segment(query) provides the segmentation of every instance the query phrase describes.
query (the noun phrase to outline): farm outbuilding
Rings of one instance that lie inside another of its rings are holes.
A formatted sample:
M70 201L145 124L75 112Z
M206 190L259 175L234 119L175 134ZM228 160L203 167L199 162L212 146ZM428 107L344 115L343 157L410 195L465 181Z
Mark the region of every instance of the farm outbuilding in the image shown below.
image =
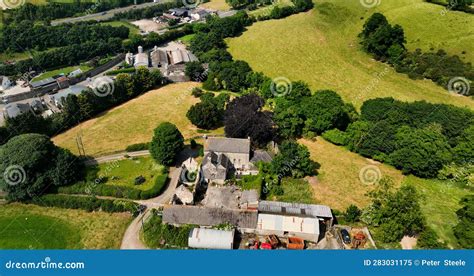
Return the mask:
M188 242L188 246L192 248L211 249L233 249L234 243L234 231L228 231L211 229L201 228L193 228L189 234Z
M286 232L291 236L298 236L310 241L317 242L319 238L320 231L319 220L315 218L305 217L285 216L281 215L265 214L258 214L257 229L258 232L265 235L272 234L283 236Z

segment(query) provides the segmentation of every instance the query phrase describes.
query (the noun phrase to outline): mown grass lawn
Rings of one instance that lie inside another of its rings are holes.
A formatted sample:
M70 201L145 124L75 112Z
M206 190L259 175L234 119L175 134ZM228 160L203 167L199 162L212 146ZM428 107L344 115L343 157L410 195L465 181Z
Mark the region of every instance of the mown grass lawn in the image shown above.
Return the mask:
M158 164L149 156L147 157L141 157L109 162L101 164L96 167L88 167L88 170L95 173L97 177L103 177L107 178L106 185L124 186L144 190L148 190L152 188L155 183L156 177L163 174L164 166ZM135 177L143 176L145 178L145 182L139 185L135 185Z
M86 121L71 129L53 138L54 144L68 149L75 153L78 153L75 137L81 133L86 155L99 156L121 151L124 151L127 146L132 144L150 142L153 135L153 130L162 122L168 121L176 125L179 129L185 138L189 138L202 135L194 125L187 119L186 114L190 106L200 101L191 95L191 89L200 85L198 83L189 82L172 84L166 86L146 93L141 96L108 111L90 120ZM224 133L222 128L209 133Z
M130 214L120 213L113 214L101 212L90 213L85 211L68 209L39 207L35 205L28 205L15 203L1 206L0 219L0 249L105 249L120 248L121 240L126 228L132 219Z
M345 100L353 103L356 107L360 107L365 100L378 97L393 97L403 101L425 100L431 102L452 104L474 108L474 101L466 97L453 95L430 80L411 80L404 74L397 73L389 66L374 60L360 48L357 36L361 31L365 21L373 12L380 11L384 12L393 24L400 24L406 29L409 48L421 47L426 51L435 43L451 54L461 55L462 50L466 52L464 61L474 61L474 33L467 26L474 25L474 16L456 12L448 13L443 19L437 11L441 6L425 3L421 0L383 0L378 8L366 10L358 0L332 0L330 1L315 1L315 6L313 10L295 15L279 20L273 20L255 23L239 37L227 39L229 50L235 59L246 60L255 71L260 71L273 78L284 77L294 81L299 80L307 81L313 90L330 89L337 91Z
M61 74L67 75L72 72L78 69L80 69L84 72L88 71L88 70L92 69L91 67L83 65L79 66L74 66L66 67L58 69L45 72L36 77L32 79L33 83L34 81L38 81L51 77Z

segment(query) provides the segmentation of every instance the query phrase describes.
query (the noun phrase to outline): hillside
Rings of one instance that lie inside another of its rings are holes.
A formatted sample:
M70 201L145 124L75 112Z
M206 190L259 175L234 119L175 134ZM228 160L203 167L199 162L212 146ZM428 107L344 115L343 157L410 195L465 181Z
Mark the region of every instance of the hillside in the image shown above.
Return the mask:
M389 66L374 60L360 49L357 37L361 30L363 24L370 14L378 10L384 12L394 24L399 23L406 28L409 49L420 47L426 50L431 44L436 43L452 54L459 54L459 51L466 51L465 61L472 61L474 53L474 35L466 26L474 24L474 16L456 12L450 12L440 19L439 10L440 6L425 3L421 0L407 1L385 0L378 8L367 10L357 1L335 0L331 1L317 1L314 9L309 12L291 16L284 19L255 23L239 37L227 40L230 51L234 58L247 61L254 70L263 72L271 77L284 77L294 80L305 80L314 89L332 89L341 94L346 101L350 101L359 107L366 99L391 96L404 101L425 100L438 103L446 103L474 108L474 100L450 94L448 91L429 80L411 80L404 74L398 74ZM425 28L436 29L434 33L427 32ZM409 9L408 16L403 12ZM463 39L457 39L461 35Z
M191 95L191 89L197 86L197 83L187 83L171 84L159 89L151 91L137 98L132 100L81 124L53 138L54 143L60 146L68 149L77 154L76 136L81 134L86 154L96 156L124 150L128 145L138 143L149 142L153 134L153 130L157 127L159 123L166 121L176 124L185 138L201 135L197 132L197 128L187 119L186 114L190 106L199 101Z

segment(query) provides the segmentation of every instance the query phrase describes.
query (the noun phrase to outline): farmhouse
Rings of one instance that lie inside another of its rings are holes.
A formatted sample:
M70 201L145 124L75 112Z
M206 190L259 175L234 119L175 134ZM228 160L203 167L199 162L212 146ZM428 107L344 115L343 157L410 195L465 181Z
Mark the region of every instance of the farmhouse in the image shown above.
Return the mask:
M5 119L10 118L14 118L20 115L31 111L31 108L29 104L19 103L13 103L6 105L4 109L4 117Z

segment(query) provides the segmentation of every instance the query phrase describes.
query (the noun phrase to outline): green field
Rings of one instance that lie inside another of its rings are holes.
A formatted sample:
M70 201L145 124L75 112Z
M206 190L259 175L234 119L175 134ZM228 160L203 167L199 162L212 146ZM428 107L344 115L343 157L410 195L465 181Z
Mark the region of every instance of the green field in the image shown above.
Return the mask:
M200 101L191 95L191 90L200 84L191 82L171 84L156 90L150 91L139 97L129 101L75 127L53 138L53 142L57 145L68 149L77 154L76 136L81 135L85 150L87 155L96 156L104 155L116 152L124 151L127 146L132 144L150 142L152 137L154 129L162 122L168 121L175 124L186 139L204 135L187 119L186 114L190 106ZM223 128L211 132L222 134Z
M99 212L89 213L85 211L56 208L49 208L15 203L1 206L0 219L0 249L106 249L119 248L123 234L131 219L130 214L114 214Z
M366 99L391 96L404 101L423 100L439 103L446 103L474 108L474 103L471 99L450 94L447 90L428 80L411 80L404 74L397 73L389 66L374 60L360 49L357 37L366 19L375 11L383 11L393 23L401 24L406 30L409 49L420 46L427 51L435 41L451 54L458 54L462 51L466 50L465 61L474 61L474 33L467 26L474 26L474 17L465 13L451 12L444 17L435 12L441 6L425 3L421 0L384 0L378 8L367 10L357 0L333 0L331 1L315 1L315 8L308 12L295 15L279 20L273 20L255 23L239 37L228 39L229 50L234 58L247 61L255 71L260 71L273 78L284 77L294 81L299 80L307 81L313 89L332 89L338 92L345 100L354 103L358 108Z
M376 186L363 184L359 178L360 173L367 165L379 167L381 177L389 177L394 180L396 187L406 183L415 186L422 196L421 202L422 210L427 220L427 224L436 231L440 238L453 248L458 246L452 231L452 227L457 224L457 218L455 212L460 208L459 201L462 197L473 192L465 188L460 187L449 182L429 179L422 179L412 176L405 176L399 171L391 167L360 156L347 150L342 147L334 145L319 137L316 141L302 140L298 142L307 146L313 160L320 164L317 177L311 178L309 182L313 188L314 198L317 203L328 205L333 209L344 211L351 203L363 208L371 202L366 193Z
M254 16L260 16L269 15L272 9L277 6L280 7L291 6L293 5L291 1L289 0L277 0L271 5L265 6L252 11L249 11L248 14Z
M50 71L45 72L36 77L32 79L33 83L35 81L39 81L47 78L62 74L67 75L73 71L79 69L79 68L84 72L88 71L88 70L92 69L91 67L82 65L83 66L72 66L58 69Z
M136 26L126 21L112 21L108 22L101 22L100 25L106 25L114 27L121 27L123 26L129 28L130 32L130 36L131 35L139 34L140 32L139 28Z
M106 177L107 179L106 185L124 186L144 190L148 190L152 188L155 183L155 179L158 175L162 175L164 167L155 163L155 161L150 157L140 157L138 158L132 158L124 160L108 162L101 164L97 167L89 167L88 170L96 172L97 176ZM142 185L134 185L134 179L139 176L143 176L146 180Z

